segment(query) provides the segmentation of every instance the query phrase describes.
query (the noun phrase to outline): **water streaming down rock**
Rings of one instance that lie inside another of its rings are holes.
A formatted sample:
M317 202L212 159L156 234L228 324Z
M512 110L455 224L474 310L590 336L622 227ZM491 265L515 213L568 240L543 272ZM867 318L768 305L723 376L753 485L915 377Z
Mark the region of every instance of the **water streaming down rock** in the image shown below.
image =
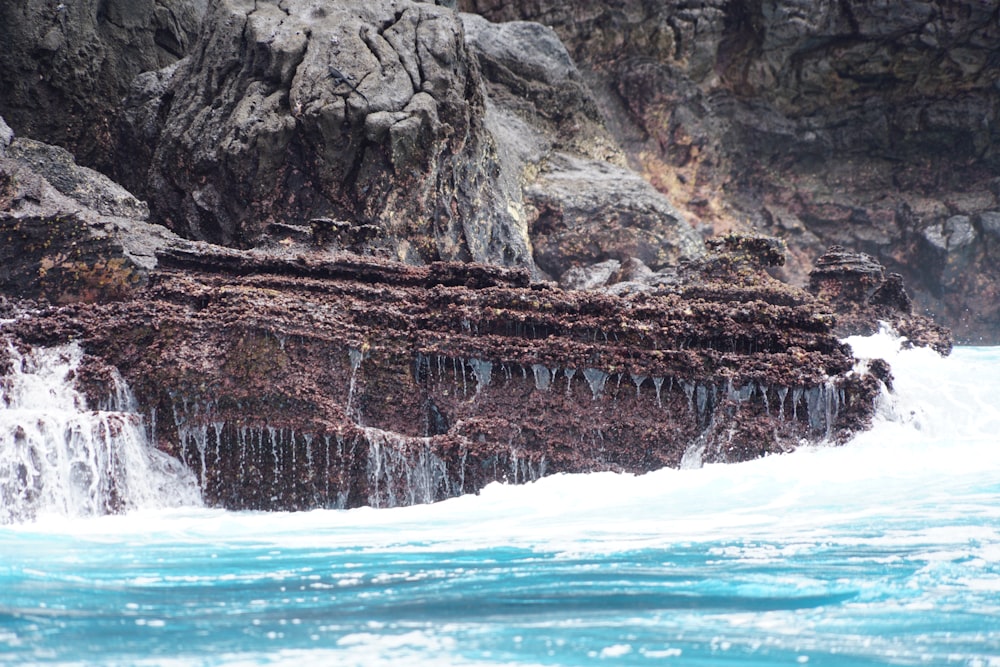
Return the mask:
M493 366L492 362L476 358L473 358L468 361L468 364L471 368L477 384L476 390L477 397L485 387L489 386L492 378L492 372Z
M555 374L555 373L542 364L533 364L532 369L534 377L535 386L538 391L548 391Z
M149 446L143 418L134 411L134 403L126 385L117 377L102 410L89 410L84 397L71 384L84 353L75 344L49 349L36 349L25 355L10 347L11 369L0 381L0 523L22 521L46 512L70 516L89 516L118 512L130 509L201 504L195 476L178 460Z
M394 433L369 427L362 429L368 444L368 467L369 491L368 504L373 507L391 507L431 502L462 493L461 481L456 485L449 475L446 463L432 451L430 438L406 438Z
M591 390L593 398L595 401L602 395L609 374L599 369L591 368L585 368L583 372L585 378Z

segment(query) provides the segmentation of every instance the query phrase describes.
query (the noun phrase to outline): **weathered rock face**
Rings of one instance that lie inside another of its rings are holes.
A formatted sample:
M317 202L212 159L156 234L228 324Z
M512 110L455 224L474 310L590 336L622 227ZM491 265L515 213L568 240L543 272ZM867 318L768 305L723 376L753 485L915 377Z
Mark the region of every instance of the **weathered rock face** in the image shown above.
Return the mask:
M685 265L678 284L627 299L530 283L528 272L454 263L415 267L347 255L305 255L293 258L193 244L165 249L149 286L128 301L44 309L3 328L23 345L79 340L88 354L77 379L95 402L105 399L113 367L127 380L155 428L158 446L186 461L199 474L207 502L228 507L266 509L399 504L430 501L477 490L490 481L524 482L548 473L605 470L641 471L704 461L741 461L794 447L804 438L841 440L869 423L880 384L874 375L854 373L851 352L830 334L831 321L812 296L763 275L756 253L737 243L701 262Z
M206 0L76 0L58 3L39 0L25 0L0 4L0 111L18 134L66 147L86 164L107 166L114 116L134 77L144 71L161 68L182 57L197 35Z
M755 70L735 72L726 57L761 61L792 43L778 70L813 56L775 7L642 5L642 12L586 5L531 11L585 21L567 32L573 48L595 48L583 74L550 28L534 23L497 24L435 4L407 0L359 2L221 0L208 8L199 38L136 79L115 131L115 175L151 205L52 146L17 136L0 122L0 264L0 335L20 348L78 340L88 355L74 379L97 405L120 376L131 385L159 446L196 470L207 502L224 507L271 509L409 504L473 492L495 479L518 483L554 472L639 471L711 461L742 461L817 440L841 441L870 423L876 395L892 378L884 362L860 367L837 337L887 317L912 339L947 349L942 333L915 316L899 280L868 257L835 249L817 264L810 293L775 280L786 257L781 241L728 235L703 245L699 233L663 195L632 171L612 134L623 137L630 158L665 191L706 193L724 183L732 199L685 199L686 209L712 225L740 205L806 220L780 197L801 192L776 176L787 167L804 180L821 173L796 133L827 106L796 107L784 98L799 79L772 85ZM972 248L993 218L951 212L937 235L920 232L933 247ZM127 8L104 2L94 20L131 16L147 30L161 20L142 3ZM622 34L658 54L656 61L634 61ZM621 112L606 128L602 114L617 103ZM0 343L0 372L14 359ZM184 239L147 220L167 222ZM826 157L850 148L835 142Z
M468 55L460 21L453 11L429 3L379 1L335 6L314 2L252 3L214 2L205 20L205 30L193 54L173 70L142 78L131 118L163 117L162 130L155 136L150 171L134 170L134 181L126 183L149 200L155 217L185 236L244 247L258 243L271 224L307 224L310 219L325 218L378 226L382 235L367 245L398 259L415 262L445 259L527 265L531 261L525 226L512 217L491 180L500 169L493 139L483 130L484 99L476 60ZM124 174L133 164L126 154Z
M787 239L792 253L784 275L803 286L814 261L831 243L871 254L914 288L916 308L931 310L963 340L1000 341L1000 247L995 224L1000 206L997 176L1000 140L1000 63L992 56L1000 46L1000 29L993 4L970 1L878 3L849 1L734 3L715 0L688 2L633 0L618 3L531 1L462 0L458 6L496 20L536 20L553 27L567 45L633 164L692 219L721 230L752 227Z
M703 251L700 236L662 194L655 190L635 172L626 168L623 154L607 130L593 96L562 43L551 29L532 22L492 23L476 15L462 15L467 41L483 72L488 105L485 125L502 151L501 181L517 218L526 220L538 275L558 279L565 271L601 261L624 261L635 255L656 268L701 255Z

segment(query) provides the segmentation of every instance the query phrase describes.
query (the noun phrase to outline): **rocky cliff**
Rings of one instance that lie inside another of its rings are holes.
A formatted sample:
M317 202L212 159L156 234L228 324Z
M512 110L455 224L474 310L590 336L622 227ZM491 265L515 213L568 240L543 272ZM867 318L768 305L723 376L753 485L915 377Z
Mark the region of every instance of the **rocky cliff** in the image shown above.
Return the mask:
M689 216L714 232L751 229L785 238L792 253L784 277L803 286L816 258L832 243L872 255L892 271L900 273L914 291L916 309L930 312L969 342L1000 342L1000 255L1000 153L999 24L997 3L973 1L873 3L850 0L735 2L721 0L592 2L463 0L458 5L496 21L531 20L553 27L567 46L633 166Z
M525 482L550 473L612 470L635 472L707 461L736 462L791 449L803 440L841 440L869 424L881 383L891 381L883 366L858 374L848 348L830 334L831 317L821 315L815 297L766 277L753 254L737 240L686 269L683 279L628 298L530 283L528 271L442 263L419 267L342 255L315 254L290 257L185 244L163 250L149 284L129 300L37 310L4 328L21 346L79 341L88 354L76 380L95 404L107 404L114 377L124 377L154 426L157 446L181 458L199 475L207 502L233 508L296 509L320 506L392 505L431 501L475 491L490 481Z
M700 42L644 27L622 33L638 41L606 45L599 37L608 8L592 10L590 31L568 27L573 11L544 13L562 34L536 22L496 23L443 5L408 0L331 4L306 0L116 5L80 2L69 10L27 4L4 26L4 40L55 46L45 54L76 64L61 36L92 45L103 55L94 71L118 73L113 82L85 79L70 66L49 89L51 108L43 118L31 93L2 99L14 130L0 121L0 337L20 349L79 341L86 355L74 381L99 406L123 379L132 389L156 445L197 472L208 502L232 508L399 505L475 491L494 479L522 482L553 472L636 471L708 461L740 461L819 440L843 441L867 425L891 372L883 362L855 360L837 337L888 321L915 342L950 350L950 334L921 316L902 285L875 257L839 246L817 260L807 290L777 279L803 274L811 244L798 244L791 269L783 241L757 234L724 234L703 242L710 229L752 228L739 209L751 199L736 174L777 168L778 158L740 153L740 142L691 149L689 161L668 160L682 134L666 115L660 153L637 152L636 127L652 130L654 113L685 108L664 96L668 79L630 80L629 71L709 76ZM619 78L600 63L644 44L674 62L622 71ZM20 89L32 90L42 52L14 61ZM713 195L704 206L665 185L664 175ZM650 106L610 114L627 99ZM760 180L761 197L777 196L772 181ZM717 8L722 34L734 29ZM518 8L477 7L484 15ZM618 26L642 17L626 10Z

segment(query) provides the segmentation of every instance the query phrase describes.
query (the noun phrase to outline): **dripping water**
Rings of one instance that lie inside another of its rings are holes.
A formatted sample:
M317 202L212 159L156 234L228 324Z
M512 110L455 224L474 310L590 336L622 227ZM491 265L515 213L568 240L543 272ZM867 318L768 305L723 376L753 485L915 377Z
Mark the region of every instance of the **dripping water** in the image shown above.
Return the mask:
M636 387L636 399L640 398L641 394L641 387L647 378L647 376L635 374L634 372L630 374L631 378Z
M348 353L351 369L351 374L349 384L348 398L346 408L346 413L351 416L352 403L356 385L356 380L357 372L364 358L363 352L354 348L350 348Z
M587 368L583 370L584 376L592 392L593 400L597 400L603 392L609 374L599 369L591 368Z
M476 358L472 358L468 363L472 370L473 375L476 382L476 396L478 396L482 390L490 384L492 376L492 370L493 366L492 362L487 361Z
M571 388L572 379L576 373L576 369L569 368L564 370L564 374L566 378L566 393L568 397L571 393L572 389Z
M548 391L555 374L555 373L542 364L534 364L531 366L534 376L535 386L538 391Z

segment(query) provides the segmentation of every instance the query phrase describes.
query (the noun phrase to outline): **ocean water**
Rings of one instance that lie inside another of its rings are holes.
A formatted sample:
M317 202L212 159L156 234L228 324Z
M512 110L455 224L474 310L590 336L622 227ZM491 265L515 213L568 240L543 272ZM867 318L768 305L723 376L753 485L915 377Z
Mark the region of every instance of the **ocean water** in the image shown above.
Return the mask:
M524 486L490 485L479 495L408 508L289 513L240 513L143 501L124 514L89 518L39 507L30 520L0 525L0 664L125 665L855 665L1000 665L1000 348L959 348L947 359L926 350L900 350L898 340L882 335L850 341L860 355L887 357L896 375L896 393L883 399L876 427L842 447L816 446L744 464L660 471L638 476L606 473L552 476Z

